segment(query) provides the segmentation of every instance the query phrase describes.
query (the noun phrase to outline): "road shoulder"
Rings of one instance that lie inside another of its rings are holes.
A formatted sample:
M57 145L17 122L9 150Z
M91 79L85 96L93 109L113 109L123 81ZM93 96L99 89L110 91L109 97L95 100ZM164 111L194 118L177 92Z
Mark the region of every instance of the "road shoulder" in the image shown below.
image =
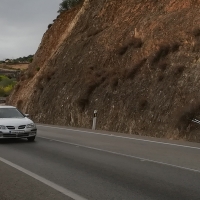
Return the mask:
M19 200L27 200L25 199L34 200L71 200L71 199L60 192L31 177L16 169L0 161L0 178L1 176L0 186L1 190L0 197L1 200L14 200L12 199Z

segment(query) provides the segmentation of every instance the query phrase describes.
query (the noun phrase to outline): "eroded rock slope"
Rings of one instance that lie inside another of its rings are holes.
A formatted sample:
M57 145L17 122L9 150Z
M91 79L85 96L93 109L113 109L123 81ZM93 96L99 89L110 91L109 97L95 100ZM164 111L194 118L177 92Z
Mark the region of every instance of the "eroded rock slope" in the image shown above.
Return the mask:
M200 137L198 131L194 131L194 125L187 120L198 116L200 108L199 100L200 94L200 0L97 0L85 0L84 3L71 10L60 15L46 32L31 64L12 94L7 103L16 105L38 122L91 128L93 110L98 109L98 129L108 130L170 138L185 138L198 141Z

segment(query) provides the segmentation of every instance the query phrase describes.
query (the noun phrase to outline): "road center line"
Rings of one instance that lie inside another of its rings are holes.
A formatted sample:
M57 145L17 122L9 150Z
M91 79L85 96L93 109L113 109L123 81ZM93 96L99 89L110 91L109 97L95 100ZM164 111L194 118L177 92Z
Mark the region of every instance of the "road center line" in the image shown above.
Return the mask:
M20 171L24 173L41 182L56 190L69 197L75 200L86 200L86 199L78 195L67 189L52 182L34 173L11 162L5 159L0 157L0 161Z
M39 126L43 127L57 129L70 131L79 132L91 134L105 136L109 137L113 137L125 139L140 141L145 142L160 144L165 145L175 146L180 147L194 149L200 150L200 147L195 147L186 145L182 145L170 143L160 142L152 140L148 140L144 139L134 138L134 137L132 138L124 136L119 136L111 134L106 134L89 131L86 131L74 129L63 128L50 126L43 125L39 125L37 124L38 128Z
M180 166L167 163L157 161L153 160L140 157L120 153L107 150L97 148L83 145L78 144L74 143L67 142L59 140L49 138L38 136L40 138L45 139L51 141L53 141L66 144L76 146L76 147L78 146L83 148L90 149L94 150L108 153L121 156L137 159L141 161L145 161L158 164L164 165L172 167L181 169L190 171L200 173L200 171L198 170L185 167Z

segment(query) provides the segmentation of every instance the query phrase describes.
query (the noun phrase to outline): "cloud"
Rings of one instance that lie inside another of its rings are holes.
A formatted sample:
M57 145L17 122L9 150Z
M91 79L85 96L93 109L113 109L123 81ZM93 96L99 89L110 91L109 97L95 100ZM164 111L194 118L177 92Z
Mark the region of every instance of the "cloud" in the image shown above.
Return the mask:
M55 19L58 14L57 11L59 9L59 5L61 1L55 0L36 0L32 1L22 0L1 0L0 13L0 25L1 29L0 34L0 60L8 58L15 58L29 55L34 54L38 47L41 41L43 35L47 29L48 24L52 23L53 19Z

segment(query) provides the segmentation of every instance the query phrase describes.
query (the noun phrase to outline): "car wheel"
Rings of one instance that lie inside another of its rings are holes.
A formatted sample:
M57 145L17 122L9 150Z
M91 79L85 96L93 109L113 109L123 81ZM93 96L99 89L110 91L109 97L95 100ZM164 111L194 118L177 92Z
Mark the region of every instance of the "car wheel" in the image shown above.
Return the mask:
M27 138L29 142L33 142L35 140L35 136L31 137L29 137Z

